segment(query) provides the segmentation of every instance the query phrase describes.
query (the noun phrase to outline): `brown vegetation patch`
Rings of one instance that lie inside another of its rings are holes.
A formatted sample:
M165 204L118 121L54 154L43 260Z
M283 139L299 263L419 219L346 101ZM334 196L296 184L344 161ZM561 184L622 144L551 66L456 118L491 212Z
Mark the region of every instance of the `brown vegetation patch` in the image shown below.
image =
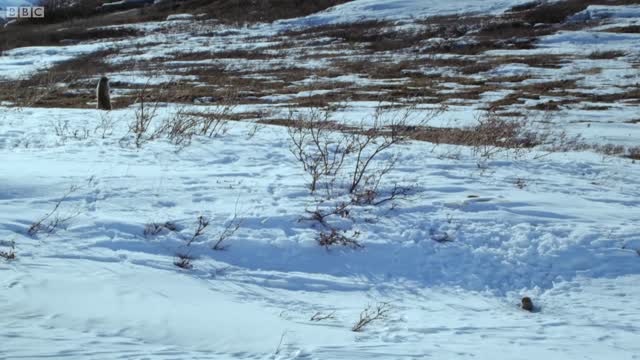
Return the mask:
M11 26L4 29L0 29L0 52L20 47L34 46L63 45L67 42L72 43L91 40L91 41L114 38L122 38L142 35L139 30L128 28L108 27L110 28L87 28L92 25L88 23L84 23L80 25L74 24L40 25L24 26Z
M631 33L635 34L636 33L640 33L640 25L632 25L628 26L624 26L620 27L609 28L605 30L606 32L621 33Z
M123 70L126 64L116 65L107 64L102 60L107 56L117 53L117 49L112 49L81 56L71 60L58 63L49 69L38 73L29 79L6 81L0 81L0 100L9 101L18 106L49 107L67 108L71 107L84 108L89 107L87 103L95 100L94 90L95 85L87 86L86 82L79 81L106 72Z
M604 60L613 59L625 56L627 52L621 51L612 50L610 51L595 51L589 54L587 58L594 60Z

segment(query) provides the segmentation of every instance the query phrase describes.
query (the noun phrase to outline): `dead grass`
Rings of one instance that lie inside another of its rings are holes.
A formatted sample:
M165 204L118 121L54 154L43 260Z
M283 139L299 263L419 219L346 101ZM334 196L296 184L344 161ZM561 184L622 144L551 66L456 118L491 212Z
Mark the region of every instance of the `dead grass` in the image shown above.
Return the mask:
M106 28L95 28L100 25L88 20L77 20L55 24L35 24L15 25L0 30L0 52L19 47L54 45L60 45L66 42L74 42L90 40L98 40L116 38L122 38L142 35L140 31L135 29L114 27Z
M612 50L610 51L595 51L589 54L587 58L594 60L605 60L614 59L625 56L627 52L621 51Z
M627 153L626 157L627 157L634 160L640 160L640 146L635 146L637 147L634 147L627 149Z
M640 25L632 25L628 26L624 26L611 28L606 29L606 32L621 33L631 33L633 34L640 33Z
M58 63L49 69L41 72L30 78L16 81L0 81L0 100L9 101L18 106L61 108L85 108L92 107L88 103L95 101L94 85L87 87L86 82L81 81L89 77L93 77L105 72L121 70L129 65L123 64L116 66L104 62L105 57L116 54L119 50L115 48L90 54L67 61Z

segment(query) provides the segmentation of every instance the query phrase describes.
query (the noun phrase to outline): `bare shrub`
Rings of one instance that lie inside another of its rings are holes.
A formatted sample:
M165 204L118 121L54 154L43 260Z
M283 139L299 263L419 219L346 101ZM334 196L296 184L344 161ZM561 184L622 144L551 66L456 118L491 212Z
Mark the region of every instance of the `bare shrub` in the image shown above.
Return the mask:
M73 194L78 190L78 186L71 186L67 192L58 200L57 200L53 209L42 217L31 224L27 232L28 235L33 236L41 232L49 234L54 233L59 228L64 226L72 219L81 214L79 209L66 213L62 213L59 211L63 203Z
M166 230L169 231L177 231L177 225L170 221L162 223L149 223L145 224L143 232L144 236L154 236L159 234Z
M197 219L197 223L196 228L191 236L187 239L185 241L184 249L175 253L176 259L173 265L185 269L192 269L193 267L192 261L194 258L190 254L190 248L193 242L203 237L211 221L206 217L201 215ZM157 231L156 234L166 228L164 224L169 224L169 228L177 230L177 226L172 223L166 223L161 225L157 224L151 224L149 228L150 231Z
M108 112L100 112L100 118L99 122L94 129L94 134L99 134L100 138L104 139L113 134L113 129L116 122L110 115Z
M89 138L90 134L90 130L85 127L80 127L72 128L69 120L64 120L58 119L57 121L49 123L54 130L54 133L58 136L63 144L69 139L80 140L85 140Z
M357 241L360 234L358 231L353 232L353 234L349 235L346 234L346 231L339 231L335 228L331 228L329 232L320 232L317 239L318 244L324 247L328 250L332 246L342 246L349 247L355 249L363 248L364 246Z
M197 129L198 123L197 118L181 109L176 112L176 114L171 119L167 121L163 127L166 132L167 137L171 143L179 147L186 147L191 143L192 139L197 133Z
M248 131L247 134L247 139L249 140L253 138L260 130L264 128L264 126L259 123L255 122Z
M157 113L159 106L159 100L154 101L156 102L147 103L146 96L147 98L147 91L145 86L137 95L138 106L134 114L134 121L129 126L129 131L134 137L134 143L137 148L141 148L144 143L158 138L162 133L164 129L160 126L152 131L151 126L152 122L157 115Z
M237 105L237 97L232 94L228 94L225 98L224 102L213 107L209 107L205 111L195 114L202 119L200 125L200 134L210 137L214 137L225 134L227 130L228 121Z
M418 126L423 125L446 109L442 107L422 114L422 118L410 126L411 116L416 109L412 105L399 110L393 106L386 106L380 103L371 118L364 120L357 126L339 125L331 120L332 114L331 109L313 108L307 113L295 117L290 114L289 137L291 141L290 151L302 165L303 169L310 177L310 188L312 195L321 185L325 191L326 198L331 198L335 195L351 194L358 198L369 197L364 203L373 204L375 199L370 198L379 194L378 189L383 179L394 167L396 158L391 157L383 161L378 161L379 155L410 138L411 130ZM336 185L344 185L344 189L335 194ZM346 179L346 184L338 183L342 178Z
M179 108L173 116L165 121L159 128L159 132L164 132L171 143L181 148L183 148L191 144L192 138L197 135L215 137L226 134L228 130L228 122L232 118L233 112L237 105L237 97L229 92L220 103L205 110L197 111L189 110L184 106Z
M6 250L0 250L0 258L3 258L8 261L10 260L14 260L16 259L15 246L15 242L13 241L7 241L9 242L2 241L0 244L2 246L8 247L10 249Z
M350 135L343 133L339 133L340 127L330 120L331 111L318 108L311 108L308 114L299 114L296 118L293 112L290 112L289 119L292 123L288 128L288 134L291 141L290 151L302 165L304 170L311 178L309 187L312 194L316 192L319 182L323 177L328 179L324 189L330 192L346 158L351 153Z
M322 206L325 204L320 200L315 203L316 207L314 211L306 210L306 211L310 216L307 218L303 218L300 220L309 220L318 222L326 227L328 227L326 220L329 216L337 215L343 218L348 218L350 214L350 207L354 204L351 202L340 202L331 206Z
M197 220L197 226L192 236L187 242L187 246L189 246L195 241L204 235L206 229L209 225L211 221L207 218L203 216L199 216Z
M192 263L193 257L187 254L178 253L177 255L176 253L176 260L174 261L174 265L180 268L184 269L189 270L193 268L193 264Z
M374 308L370 305L364 310L361 312L359 320L354 324L351 330L355 332L359 332L363 331L364 327L368 325L377 320L386 319L391 309L390 303L383 302L378 304Z
M518 188L522 190L523 189L527 186L527 180L519 177L514 180L514 185Z
M640 160L640 146L635 146L637 147L632 147L627 149L627 157L634 160Z
M594 145L594 149L599 152L605 155L612 156L617 156L624 155L626 151L625 146L617 144L605 144L603 145Z
M380 171L376 174L377 176L373 177L374 182L371 182L372 186L364 191L353 194L351 198L353 204L360 205L369 205L378 206L384 203L405 197L411 194L412 190L410 187L401 186L395 183L390 191L382 191L378 188L385 172Z
M316 312L310 319L310 321L318 322L330 319L335 319L335 311L330 313Z
M404 131L408 125L408 120L412 109L405 110L398 114L389 109L379 105L374 113L372 125L362 123L358 131L353 132L351 139L351 146L354 159L350 176L350 181L348 192L350 194L370 191L374 193L383 177L394 168L396 159L394 158L386 163L379 171L375 172L370 171L374 164L376 157L393 146L407 140L408 138Z
M243 219L239 218L237 208L238 204L236 201L236 209L233 216L227 223L224 228L222 232L218 234L215 244L212 247L213 250L224 250L229 246L223 243L231 238L239 229L242 225Z
M145 85L140 89L136 95L136 102L137 106L134 113L134 118L129 125L129 134L133 137L132 141L136 148L140 148L146 143L158 139L161 135L165 133L166 124L161 124L154 127L153 123L158 114L159 109L161 106L161 100L168 97L169 87L165 86L157 88L152 88L149 86L150 78ZM121 143L127 143L131 140L126 137L121 139Z
M496 154L511 151L516 155L520 154L523 150L530 149L543 143L543 134L537 132L532 129L529 119L503 119L493 112L488 112L476 119L478 123L472 130L472 137L469 138L468 145L471 146L473 154L487 160L493 158Z

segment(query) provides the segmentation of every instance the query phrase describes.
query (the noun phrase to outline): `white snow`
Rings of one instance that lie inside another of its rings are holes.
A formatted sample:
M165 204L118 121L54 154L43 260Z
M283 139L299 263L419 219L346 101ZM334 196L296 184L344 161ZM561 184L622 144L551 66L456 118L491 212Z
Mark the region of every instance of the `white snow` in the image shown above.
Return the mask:
M636 5L624 6L591 5L590 5L584 10L576 14L569 19L569 21L583 21L596 20L611 19L640 18L640 6Z
M418 192L396 207L364 208L340 226L361 232L365 250L325 250L314 243L314 224L299 220L311 202L300 167L289 152L285 128L266 126L249 139L250 124L234 123L228 134L215 139L200 138L181 152L163 141L149 143L139 151L120 142L134 109L116 110L109 115L116 123L113 136L78 139L57 137L51 129L56 122L68 120L72 129L97 127L98 110L26 109L19 112L7 110L0 129L1 181L0 238L16 241L18 261L1 263L0 328L4 354L10 358L46 356L84 359L111 356L166 358L411 358L474 355L484 358L523 358L537 355L557 359L591 356L630 358L640 350L636 340L640 311L633 304L638 294L640 233L637 228L640 169L626 160L585 153L551 154L538 160L514 161L505 158L491 163L488 173L478 171L475 159L463 153L457 161L446 156L452 149L414 142L396 150L401 164L388 179L413 186ZM61 215L80 213L56 233L33 238L24 234L31 223L48 212L71 184L80 187L60 208ZM179 270L172 263L202 213L213 220L206 238L193 244L194 270ZM389 318L371 326L363 334L349 331L366 305L389 301L393 309ZM225 251L214 251L207 247L237 208L244 222ZM179 232L144 237L144 224L171 220L179 226ZM540 310L532 315L516 308L521 295L533 296ZM334 313L335 318L318 323L308 320L317 312ZM440 245L433 237L449 235L455 241ZM521 191L513 183L521 177L527 185ZM173 106L162 109L161 117L172 116Z
M13 79L28 77L38 70L49 67L56 63L72 59L82 55L108 48L110 44L98 43L91 44L83 44L67 46L50 46L28 47L19 48L6 51L0 57L0 78Z
M315 26L328 24L343 23L373 19L380 20L394 20L456 14L483 13L500 13L515 5L523 3L523 0L463 0L451 1L429 0L355 0L331 8L319 13L298 19L280 21L279 24L286 26Z

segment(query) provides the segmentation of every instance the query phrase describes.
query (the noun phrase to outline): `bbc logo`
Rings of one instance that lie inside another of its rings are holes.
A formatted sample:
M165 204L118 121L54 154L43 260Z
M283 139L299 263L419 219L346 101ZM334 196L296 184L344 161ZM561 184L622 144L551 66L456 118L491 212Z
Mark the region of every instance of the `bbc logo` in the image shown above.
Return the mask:
M44 18L45 11L44 7L6 7L6 18Z

